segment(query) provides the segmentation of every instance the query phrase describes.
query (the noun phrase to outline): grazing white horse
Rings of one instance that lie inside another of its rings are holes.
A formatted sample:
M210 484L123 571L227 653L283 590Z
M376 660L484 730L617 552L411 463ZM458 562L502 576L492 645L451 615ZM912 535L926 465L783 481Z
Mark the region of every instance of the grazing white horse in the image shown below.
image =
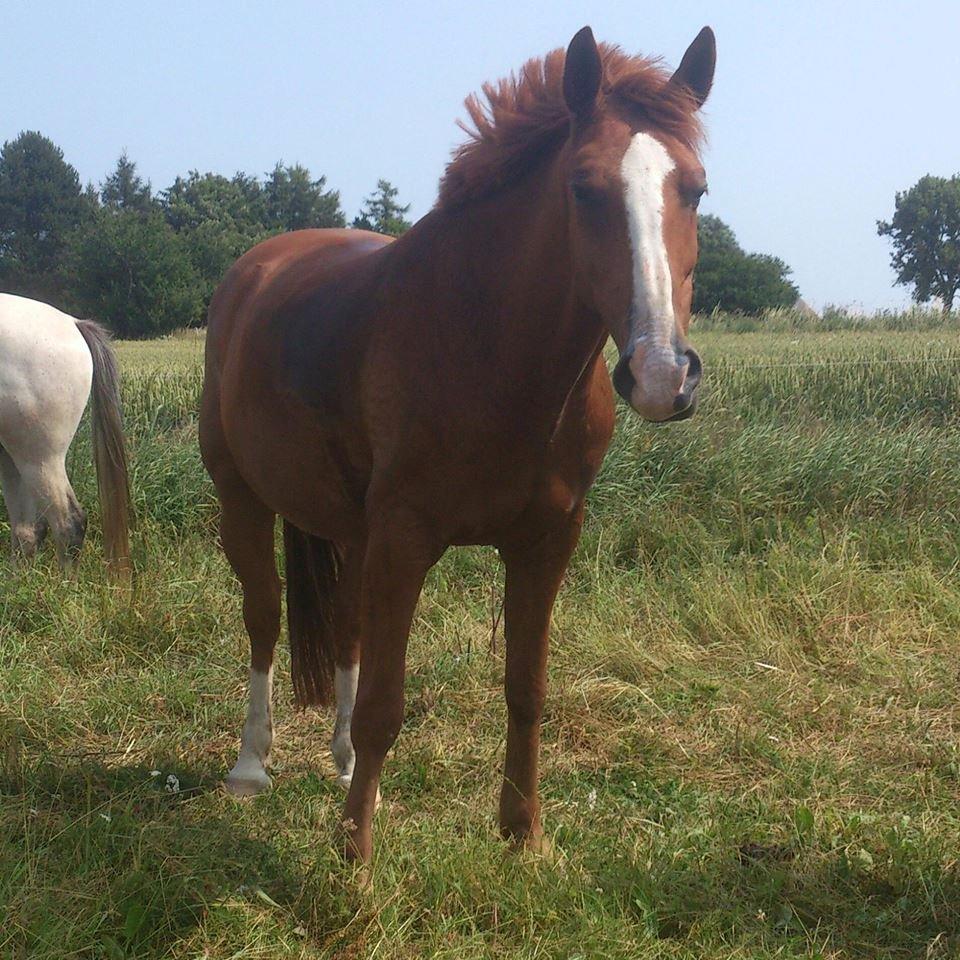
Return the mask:
M0 294L0 479L10 521L13 557L31 558L49 530L52 535L61 565L68 568L82 546L87 520L67 476L64 460L92 390L93 449L101 506L105 552L111 567L122 570L129 568L129 535L130 499L120 407L117 363L105 330L92 321L77 320L47 304L14 295Z

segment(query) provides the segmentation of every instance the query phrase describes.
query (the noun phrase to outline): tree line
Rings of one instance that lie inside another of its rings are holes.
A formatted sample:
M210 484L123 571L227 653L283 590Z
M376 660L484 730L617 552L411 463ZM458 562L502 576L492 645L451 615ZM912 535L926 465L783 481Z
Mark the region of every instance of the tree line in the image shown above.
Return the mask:
M233 261L256 243L275 233L311 227L343 227L348 224L338 191L328 187L325 176L314 177L305 166L279 163L262 178L239 172L232 176L192 171L157 193L138 173L135 162L124 153L100 185L81 187L79 175L56 144L38 132L23 132L0 150L0 290L47 301L73 314L98 318L119 337L148 337L203 323L211 294ZM792 306L798 299L798 289L789 279L790 269L779 257L744 252L730 227L716 216L702 216L699 223L700 258L695 277L694 311L706 314L716 309L753 315L769 308ZM350 225L398 236L410 226L396 187L382 178Z
M62 150L39 132L24 132L0 150L0 290L48 301L74 314L97 317L120 337L148 337L203 323L211 293L234 260L256 243L275 233L311 227L345 227L347 222L338 191L328 188L325 176L314 177L305 166L277 164L263 179L240 172L230 176L192 171L158 193L138 175L135 163L124 154L99 186L82 189L77 171L65 160ZM396 236L411 225L404 217L410 208L398 201L398 189L382 179L350 225Z

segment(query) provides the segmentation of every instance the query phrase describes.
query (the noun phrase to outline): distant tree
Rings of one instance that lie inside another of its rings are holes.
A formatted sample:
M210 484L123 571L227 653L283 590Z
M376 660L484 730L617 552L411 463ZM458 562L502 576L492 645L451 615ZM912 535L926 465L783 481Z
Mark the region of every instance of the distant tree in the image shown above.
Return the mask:
M154 207L150 182L145 182L136 174L136 164L130 160L124 150L119 158L113 172L101 184L100 197L104 206L111 209L147 212Z
M399 192L388 180L378 179L377 190L365 200L363 210L353 221L352 227L397 237L411 227L411 223L404 218L410 209L410 205L400 205L396 199Z
M80 223L81 225L100 210L101 206L100 192L94 184L88 182L81 196L81 210Z
M705 214L698 217L698 241L700 254L709 253L716 251L730 251L738 253L744 252L737 241L733 230L723 221L715 215Z
M0 151L0 287L7 291L62 303L64 278L61 270L62 260L68 237L81 220L85 207L81 194L78 172L65 161L62 150L41 133L28 131L5 143Z
M160 212L102 207L71 237L69 258L75 298L84 311L107 324L120 337L138 338L162 335L195 322L200 313L202 284L191 262L185 241L171 228Z
M198 278L199 288L197 323L202 323L210 297L230 265L247 250L270 233L264 224L265 218L263 191L258 179L239 172L231 179L215 174L192 171L186 178L178 177L172 186L160 195L160 205L167 221L182 239Z
M799 290L788 278L792 270L780 259L770 255L746 253L739 244L731 228L716 216L704 215L699 218L698 229L699 258L694 276L693 312L708 313L715 309L748 314L760 313L765 309L791 306L798 300Z
M279 162L264 181L242 173L229 178L216 174L193 171L185 178L179 176L172 186L160 195L159 203L167 222L183 240L199 279L199 312L195 322L202 323L209 300L226 271L237 258L261 240L276 232L312 227L343 226L345 222L337 192L325 189L326 178L312 179L309 170L299 165L286 166Z
M248 234L263 232L265 217L261 184L256 178L239 172L232 178L212 173L201 174L194 170L186 177L178 177L170 188L160 194L160 204L167 220L177 232L188 232L208 222L220 223L229 229Z
M322 176L312 181L309 169L300 165L286 166L279 162L263 184L263 196L264 226L269 230L292 230L323 227L344 227L345 218L340 206L339 191L325 190L326 178Z
M896 284L913 286L912 297L916 302L925 303L936 297L942 301L944 313L951 311L960 285L960 173L948 179L929 175L922 177L911 189L895 195L895 212L891 222L877 221L878 235L889 237L894 247L890 263L897 274Z

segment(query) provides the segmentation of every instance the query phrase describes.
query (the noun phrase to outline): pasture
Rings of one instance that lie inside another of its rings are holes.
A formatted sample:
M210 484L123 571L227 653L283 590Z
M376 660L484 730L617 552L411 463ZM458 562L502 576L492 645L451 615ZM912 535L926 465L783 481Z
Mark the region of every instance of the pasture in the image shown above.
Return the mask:
M71 450L70 474L91 515L91 535L75 579L62 580L49 553L35 566L0 578L0 957L252 957L874 958L960 955L960 330L948 327L921 330L692 332L708 373L700 415L688 422L655 429L621 411L616 437L589 504L587 525L555 612L542 763L544 822L553 857L511 856L496 835L495 814L505 726L502 635L494 630L503 583L492 551L451 551L429 577L410 645L406 724L385 769L371 894L340 865L332 842L342 802L328 750L332 717L292 711L286 653L279 658L273 793L242 803L221 795L216 784L234 760L243 717L247 659L238 592L215 540L216 501L199 459L195 431L202 341L197 335L119 346L137 515L134 601L104 578L87 428Z

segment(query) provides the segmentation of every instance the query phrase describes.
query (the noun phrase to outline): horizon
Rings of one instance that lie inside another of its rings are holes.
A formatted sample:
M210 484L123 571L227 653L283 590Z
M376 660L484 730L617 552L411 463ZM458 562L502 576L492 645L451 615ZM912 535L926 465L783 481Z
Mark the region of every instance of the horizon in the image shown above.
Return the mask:
M198 12L181 0L164 5L100 3L95 20L79 8L17 0L8 15L9 35L23 38L0 65L0 79L10 104L0 140L11 141L23 130L38 130L59 146L84 183L101 183L124 150L157 193L193 169L231 176L239 170L260 177L278 162L302 164L338 192L348 223L381 178L391 181L414 221L430 211L444 167L463 135L454 122L464 118L463 98L568 40L587 22L598 38L676 64L702 25L711 24L718 37L718 68L705 116L709 140L703 154L711 189L701 209L728 222L745 250L779 256L790 266L801 297L820 312L828 304L869 312L911 305L909 289L895 286L888 241L876 235L876 221L891 218L895 192L906 190L926 173L948 177L960 170L960 130L944 119L955 81L951 43L960 28L960 8L938 0L878 10L861 0L838 10L824 0L789 9L770 9L757 0L741 0L718 11L699 1L641 13L614 2L584 13L580 4L562 2L545 16L530 3L511 3L509 19L447 3L415 2L387 11L363 1L346 10L323 11L297 0L280 17L264 18L256 5L237 9L217 1Z

